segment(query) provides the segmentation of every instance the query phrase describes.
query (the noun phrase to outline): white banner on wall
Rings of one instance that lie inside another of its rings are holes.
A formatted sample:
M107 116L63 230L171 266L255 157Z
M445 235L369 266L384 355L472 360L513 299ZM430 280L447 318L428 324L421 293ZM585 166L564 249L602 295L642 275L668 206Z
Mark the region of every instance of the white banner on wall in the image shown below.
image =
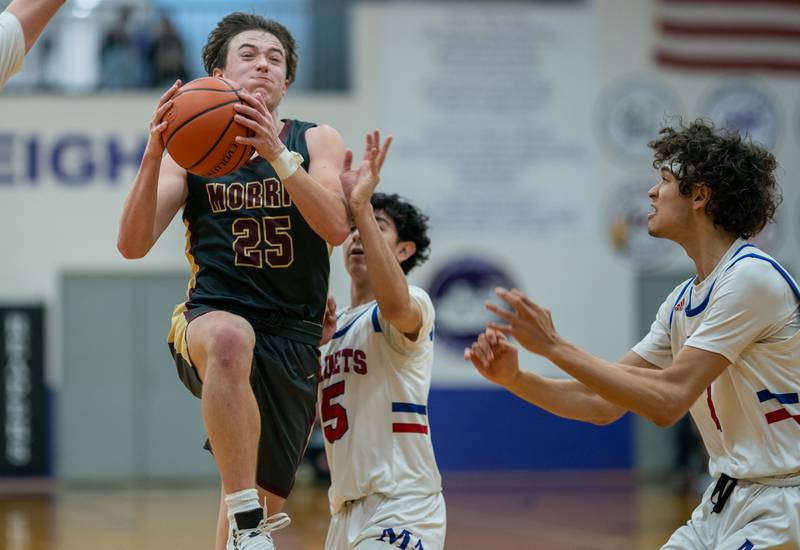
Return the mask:
M630 348L632 277L613 257L604 239L601 184L597 181L592 116L597 93L595 81L599 56L596 46L595 2L582 2L557 5L512 3L465 4L408 2L365 8L360 23L361 39L371 47L363 84L378 101L376 125L395 136L395 144L383 172L381 190L405 195L429 214L432 231L432 257L411 279L428 290L437 309L435 385L483 385L483 379L462 358L462 353L490 319L483 302L494 299L495 286L517 286L551 310L563 335L599 355L616 358ZM520 355L523 367L558 377L563 373L525 351ZM608 311L618 319L598 329L598 323Z
M480 233L531 230L541 233L572 233L586 226L593 196L581 190L592 174L591 145L594 59L591 3L580 3L554 7L538 4L432 4L404 3L383 8L377 22L380 39L378 77L381 123L398 137L391 164L387 164L386 178L401 182L407 194L425 197L439 228Z

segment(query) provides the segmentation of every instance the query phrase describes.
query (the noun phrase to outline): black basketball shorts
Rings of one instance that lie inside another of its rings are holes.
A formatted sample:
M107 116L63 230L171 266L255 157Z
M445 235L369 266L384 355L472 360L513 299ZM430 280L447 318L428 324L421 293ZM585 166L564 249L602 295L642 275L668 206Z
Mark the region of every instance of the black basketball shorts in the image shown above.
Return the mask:
M256 481L260 487L283 498L288 498L294 483L295 474L306 448L316 415L318 348L308 337L303 341L273 334L268 330L260 330L255 328L256 339L250 381L260 411L261 429L259 440ZM202 382L189 356L186 340L186 329L190 321L200 315L195 310L188 316L185 304L178 304L173 314L168 344L175 361L179 377L185 386L199 399L202 395ZM204 448L211 450L208 440Z

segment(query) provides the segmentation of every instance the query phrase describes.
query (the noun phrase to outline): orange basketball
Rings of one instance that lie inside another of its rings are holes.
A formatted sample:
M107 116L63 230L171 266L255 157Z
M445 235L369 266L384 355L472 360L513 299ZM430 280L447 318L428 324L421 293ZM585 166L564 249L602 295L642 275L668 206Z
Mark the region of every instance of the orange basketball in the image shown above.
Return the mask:
M253 155L253 147L235 143L235 136L252 136L251 130L234 121L234 104L243 102L239 95L240 87L231 81L214 77L204 77L192 81L181 87L172 99L174 105L164 117L168 127L161 133L170 156L182 167L194 174L204 177L215 177L227 174L242 166Z

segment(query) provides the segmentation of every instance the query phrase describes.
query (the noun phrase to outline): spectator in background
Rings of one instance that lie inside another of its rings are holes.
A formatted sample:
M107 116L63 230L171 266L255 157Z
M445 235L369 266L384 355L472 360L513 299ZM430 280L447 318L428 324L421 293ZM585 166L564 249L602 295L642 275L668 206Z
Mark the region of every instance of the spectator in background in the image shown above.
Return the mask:
M148 49L147 56L150 67L150 85L162 89L168 87L177 80L188 81L188 73L184 59L184 50L182 41L173 24L166 14L162 14L157 33L153 38Z
M5 82L22 68L24 57L30 50L38 38L45 26L64 2L64 0L13 0L5 11L0 14L0 89L4 86Z
M126 89L139 87L142 83L144 59L140 48L133 36L130 29L130 21L133 10L132 6L120 6L117 19L112 27L103 40L100 52L100 87L106 89Z

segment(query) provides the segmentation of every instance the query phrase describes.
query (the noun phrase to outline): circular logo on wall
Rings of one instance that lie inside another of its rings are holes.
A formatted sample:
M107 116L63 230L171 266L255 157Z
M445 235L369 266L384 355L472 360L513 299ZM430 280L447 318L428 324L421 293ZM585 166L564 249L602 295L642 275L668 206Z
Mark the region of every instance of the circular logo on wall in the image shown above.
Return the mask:
M712 91L704 102L703 111L714 123L718 127L738 130L743 136L770 149L775 147L780 137L782 129L778 103L768 91L751 83L737 83L722 86Z
M648 232L648 217L652 210L647 192L656 181L648 182L644 177L642 181L621 185L611 192L607 202L606 210L607 214L606 218L607 232L612 249L619 255L629 261L641 270L656 270L668 266L680 252L680 247L671 241L650 236ZM654 174L650 179L655 180Z
M498 319L483 306L486 301L498 301L495 292L496 286L511 288L515 286L510 276L498 265L484 258L470 257L461 257L445 263L435 273L429 286L431 298L436 310L436 338L460 354L464 347L471 345L485 328L487 321Z
M659 130L667 124L670 118L680 114L679 98L668 86L647 81L629 80L614 85L605 93L598 104L599 112L598 116L601 139L618 155L624 159L637 162L652 158L652 151L647 147L647 143L658 136Z

